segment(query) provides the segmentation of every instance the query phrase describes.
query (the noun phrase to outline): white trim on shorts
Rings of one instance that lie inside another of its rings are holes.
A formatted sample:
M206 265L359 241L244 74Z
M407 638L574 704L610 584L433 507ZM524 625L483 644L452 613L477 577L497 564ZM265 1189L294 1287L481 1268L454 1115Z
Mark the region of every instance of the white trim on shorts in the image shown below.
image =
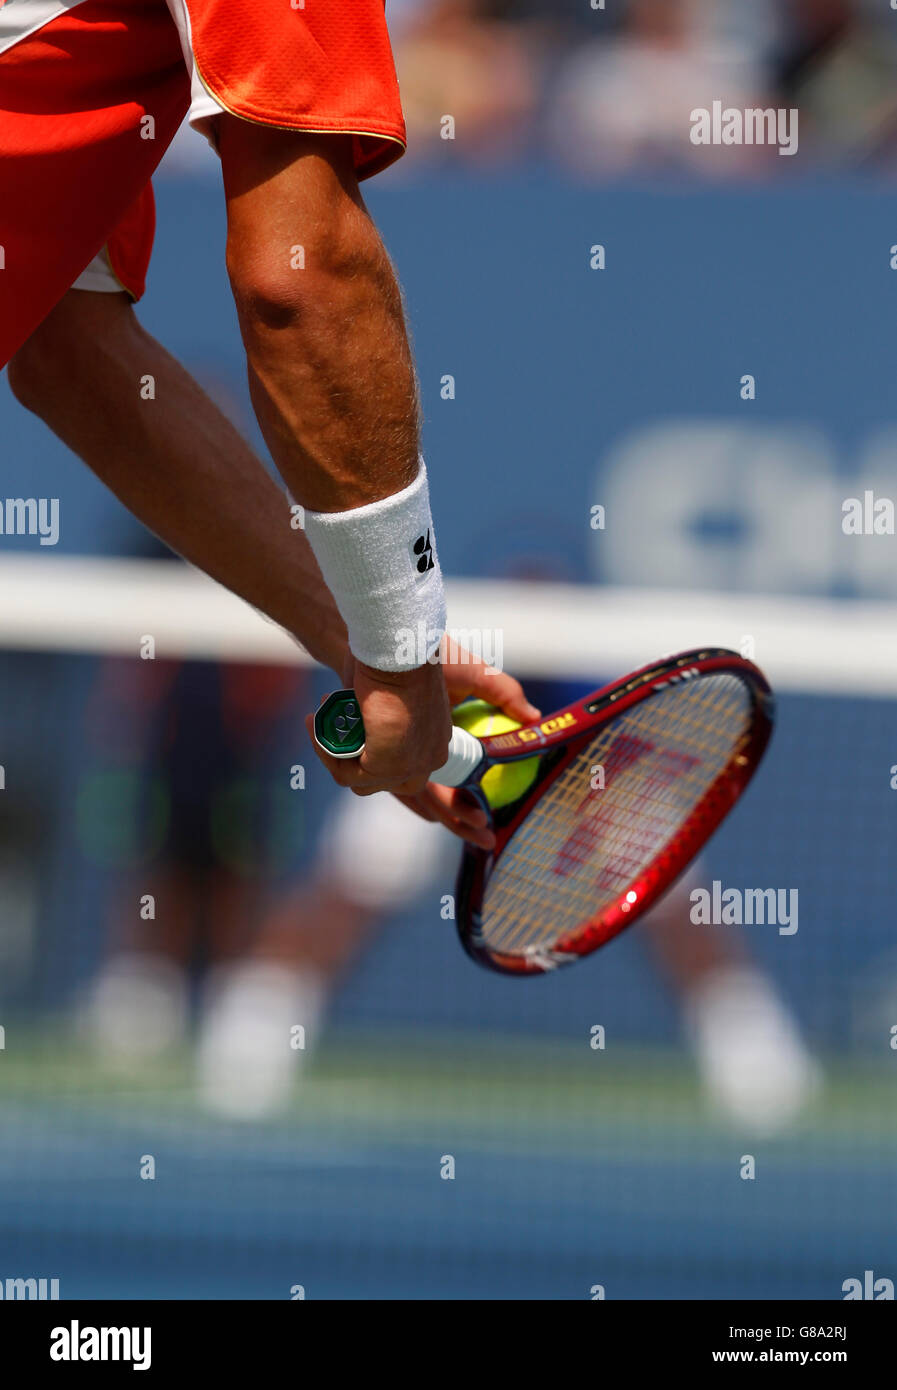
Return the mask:
M223 113L223 108L207 90L199 77L194 58L189 13L183 0L165 0L179 33L185 64L191 80L191 102L187 118L192 127L204 135L215 149L214 131L208 122Z
M86 0L4 0L0 0L0 53L23 41L67 12L76 8ZM184 0L165 0L178 32L186 68L191 80L191 103L188 114L189 124L204 133L214 145L213 133L206 127L210 119L222 114L223 108L207 90L198 75L194 59L189 14Z
M71 286L75 289L104 293L125 292L125 288L114 274L105 246L93 259Z
M0 53L29 37L61 15L78 6L84 0L6 0L5 4L0 5Z
M223 113L223 108L207 90L199 77L194 60L189 15L184 0L165 0L178 31L185 63L191 82L191 101L187 116L188 123L207 139L212 148L216 148L213 120ZM13 37L9 39L10 45L75 6L82 0L72 0L67 4L54 0L7 0L6 5L0 5L0 50L3 45L3 18L12 7L22 11L17 24L9 23L6 27ZM124 288L115 275L105 246L74 282L71 288L102 293L121 292Z

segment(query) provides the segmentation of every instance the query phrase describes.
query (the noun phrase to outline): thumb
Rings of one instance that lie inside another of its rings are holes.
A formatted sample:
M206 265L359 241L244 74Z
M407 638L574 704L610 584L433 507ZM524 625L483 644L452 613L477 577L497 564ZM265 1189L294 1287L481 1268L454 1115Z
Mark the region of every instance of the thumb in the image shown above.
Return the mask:
M492 671L484 666L471 667L469 684L471 694L486 701L499 709L509 717L522 724L528 724L541 718L541 711L529 701L519 681L503 672Z

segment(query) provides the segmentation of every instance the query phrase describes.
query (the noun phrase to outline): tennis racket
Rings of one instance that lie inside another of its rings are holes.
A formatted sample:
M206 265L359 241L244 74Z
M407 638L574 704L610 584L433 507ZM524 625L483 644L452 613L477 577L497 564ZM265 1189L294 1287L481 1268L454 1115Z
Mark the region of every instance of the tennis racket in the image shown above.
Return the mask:
M456 890L456 921L462 945L479 964L502 973L533 976L575 962L606 944L655 904L697 854L741 796L763 756L774 722L774 700L768 683L755 664L726 649L698 649L670 657L643 668L536 723L482 739L455 727L446 764L431 776L434 783L468 788L491 812L497 845L490 852L465 844ZM360 710L352 690L328 696L315 715L315 739L333 756L358 757L365 743ZM535 777L517 801L492 812L479 783L491 767L538 755Z

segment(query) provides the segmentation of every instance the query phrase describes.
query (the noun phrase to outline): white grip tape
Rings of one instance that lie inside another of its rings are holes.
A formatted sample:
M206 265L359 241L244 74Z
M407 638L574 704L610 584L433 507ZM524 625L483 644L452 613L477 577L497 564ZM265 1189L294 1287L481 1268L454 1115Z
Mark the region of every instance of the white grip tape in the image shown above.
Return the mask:
M464 783L482 761L484 754L483 745L476 737L460 727L455 727L452 733L448 759L444 765L432 773L429 780L447 787L455 787Z

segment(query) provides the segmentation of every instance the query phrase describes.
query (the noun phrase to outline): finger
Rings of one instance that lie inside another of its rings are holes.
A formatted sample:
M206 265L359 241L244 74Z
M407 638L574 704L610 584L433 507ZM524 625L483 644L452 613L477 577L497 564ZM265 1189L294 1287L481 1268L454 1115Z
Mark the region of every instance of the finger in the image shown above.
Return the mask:
M430 782L421 797L437 814L446 815L473 826L482 827L490 824L492 818L481 803L469 793L459 789L447 788Z
M511 718L523 724L534 722L542 716L540 710L529 701L520 682L508 674L492 670L484 666L473 666L471 670L469 693L500 709Z
M422 798L418 797L409 797L399 794L393 794L399 802L406 806L408 809L421 818L431 823L438 823L438 817L422 802Z
M491 850L495 844L495 837L488 814L481 806L469 804L463 795L430 783L420 798L434 813L437 819L457 836L485 850Z
M449 817L442 822L456 837L478 848L489 851L495 848L496 840L494 832L488 827L477 828L466 823Z
M534 720L541 719L541 710L528 700L522 684L504 671L497 671L479 662L472 662L465 670L461 682L455 682L456 671L452 670L451 686L453 699L473 695L498 709L520 724L531 724ZM456 695L459 683L463 688L463 694Z
M314 715L307 715L305 721L315 753L337 784L362 794L369 795L381 790L394 790L400 785L400 778L396 777L390 778L371 773L370 769L365 766L365 753L359 758L338 758L334 757L321 748L314 736ZM425 778L420 778L420 786L425 785Z

